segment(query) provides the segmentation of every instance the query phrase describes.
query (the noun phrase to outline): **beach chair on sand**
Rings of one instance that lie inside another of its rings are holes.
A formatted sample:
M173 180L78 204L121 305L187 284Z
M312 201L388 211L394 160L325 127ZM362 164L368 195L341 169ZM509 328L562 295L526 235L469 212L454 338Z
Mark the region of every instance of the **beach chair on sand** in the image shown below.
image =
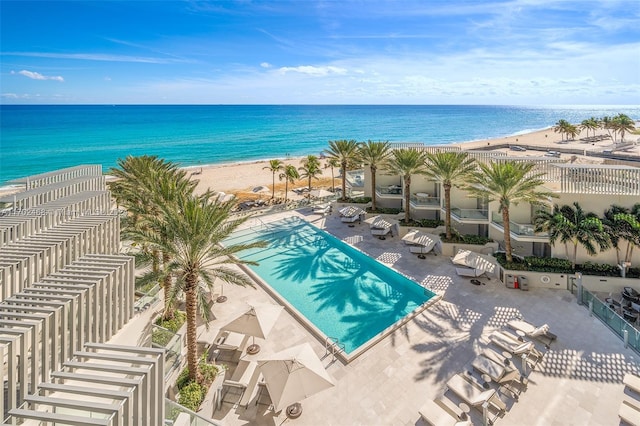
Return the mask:
M455 416L433 400L429 400L419 409L419 413L422 419L428 424L432 426L462 426L471 425L470 420L462 420L456 417Z

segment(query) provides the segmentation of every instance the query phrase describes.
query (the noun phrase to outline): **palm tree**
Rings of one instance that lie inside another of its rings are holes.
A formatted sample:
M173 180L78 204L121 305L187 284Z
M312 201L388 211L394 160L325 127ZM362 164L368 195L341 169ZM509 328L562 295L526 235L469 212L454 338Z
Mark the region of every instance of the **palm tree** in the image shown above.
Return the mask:
M170 276L162 275L160 271L160 263L166 263L170 261L169 254L148 248L147 240L138 238L140 230L162 233L162 228L154 228L154 221L149 220L161 214L163 205L173 203L177 198L187 194L192 194L198 182L189 180L185 171L179 169L177 165L154 156L145 156L135 157L129 156L124 159L118 159L118 168L111 168L110 173L118 179L110 184L110 188L119 205L123 206L130 215L123 222L122 232L125 237L131 237L140 247L140 251L137 256L138 264L151 262L152 268L151 273L139 279L139 283L158 281L163 290L164 296L164 304L163 319L171 319L174 314L174 307L170 295L172 287L172 280ZM167 238L165 234L160 234L158 238Z
M522 201L534 204L540 204L554 195L550 192L537 189L544 183L541 177L545 174L532 172L536 163L492 162L487 164L478 162L479 170L470 175L470 183L466 188L471 194L481 198L486 198L489 202L497 200L499 208L498 212L502 214L506 257L507 262L513 262L510 229L510 204L516 205Z
M590 117L589 119L586 119L582 121L580 127L582 130L586 130L587 134L587 138L589 135L589 130L593 131L595 137L595 131L598 129L599 125L598 121L599 120L594 117Z
M378 168L386 168L391 154L390 144L387 142L373 142L370 140L365 143L361 143L359 146L359 152L358 154L360 162L369 166L371 174L372 211L376 212L376 175Z
M579 130L578 129L575 125L571 124L570 124L566 127L565 132L568 140L574 140L577 135L579 134Z
M340 164L336 158L328 158L326 162L324 168L330 168L332 177L331 183L332 181L332 191L335 191L335 187L334 182L335 178L334 177L334 169L340 167Z
M591 257L596 254L596 245L602 251L611 246L611 241L600 218L593 213L586 213L578 203L574 201L573 206L563 205L562 207L554 206L553 212L539 212L534 220L537 231L545 231L549 232L549 238L552 245L559 239L564 244L567 251L567 255L570 259L572 263L572 269L575 269L576 263L578 246L581 245ZM568 244L574 246L571 255L568 250Z
M610 209L605 210L603 221L606 232L609 236L613 247L616 249L617 261L618 264L630 262L633 254L634 247L640 247L640 203L636 203L631 209L613 204ZM627 242L625 249L620 246L623 240ZM623 250L624 256L620 255Z
M173 297L180 293L184 294L186 307L187 339L187 363L190 380L200 381L196 340L196 324L198 312L207 323L211 317L211 307L206 299L207 292L211 292L215 280L244 286L253 284L247 276L230 267L231 265L256 263L239 259L236 255L240 252L248 249L266 246L263 241L248 244L220 243L231 235L249 217L239 218L231 218L230 213L236 205L236 201L220 202L209 193L199 197L189 194L172 203L162 206L162 214L154 220L154 227L161 228L169 238L161 238L157 232L139 231L140 237L145 239L160 250L169 254L172 261L164 265L164 273L175 278Z
M564 135L566 134L567 128L572 125L567 121L563 119L562 119L557 122L553 128L554 133L560 133L561 135L562 140L564 140Z
M615 132L620 133L621 141L624 141L624 136L626 132L633 132L635 129L635 121L631 119L631 118L624 114L621 113L612 119L612 126Z
M303 173L300 173L299 178L308 178L308 187L310 191L312 187L311 184L311 179L318 179L318 175L322 175L322 170L320 167L320 162L317 156L312 155L308 155L302 162L302 166L297 169Z
M615 133L616 135L615 127L613 122L613 118L612 118L608 116L605 116L600 119L599 123L601 128L607 131L607 132L613 141L615 142Z
M407 149L403 148L394 150L387 167L388 174L402 176L404 185L403 191L404 197L404 202L405 216L404 221L407 225L410 220L410 193L411 179L412 175L423 175L427 174L427 169L425 163L426 159L426 155L423 151L419 151L413 148Z
M329 141L329 148L325 151L329 159L335 159L340 164L342 183L342 193L341 200L347 200L346 191L346 173L348 169L358 162L358 143L354 140L337 140L335 141Z
M436 181L441 183L444 189L445 207L445 218L446 238L451 240L451 189L454 185L463 184L468 177L476 168L474 159L469 157L466 152L458 152L451 151L447 152L426 153L427 176Z
M277 159L273 159L269 161L269 165L264 167L263 168L263 169L267 169L272 172L272 195L271 199L275 199L275 177L276 173L284 169L284 164L281 160Z
M293 165L285 165L282 173L280 173L279 178L280 181L285 180L285 203L288 198L288 184L293 183L300 178L298 171Z

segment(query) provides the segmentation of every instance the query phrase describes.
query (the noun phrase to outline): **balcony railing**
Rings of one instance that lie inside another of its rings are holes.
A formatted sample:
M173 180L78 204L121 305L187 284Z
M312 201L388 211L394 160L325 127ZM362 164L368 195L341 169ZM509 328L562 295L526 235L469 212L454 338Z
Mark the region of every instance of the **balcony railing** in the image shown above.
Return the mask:
M474 220L489 220L489 213L487 209L467 209L452 207L450 212L457 217L461 219Z
M548 236L548 232L535 232L535 226L529 223L527 224L521 224L510 220L510 232L517 235L522 236L533 236L544 237ZM492 215L492 222L502 227L503 223L502 214L495 212Z
M402 187L399 185L388 185L384 186L376 186L376 192L378 195L385 196L402 196Z
M627 336L627 343L635 352L640 353L640 332L622 316L608 305L599 299L593 294L585 289L582 290L582 304L589 308L593 314L598 318L623 340L626 332Z
M415 207L440 207L440 198L426 195L419 195L415 194L410 197L410 203Z

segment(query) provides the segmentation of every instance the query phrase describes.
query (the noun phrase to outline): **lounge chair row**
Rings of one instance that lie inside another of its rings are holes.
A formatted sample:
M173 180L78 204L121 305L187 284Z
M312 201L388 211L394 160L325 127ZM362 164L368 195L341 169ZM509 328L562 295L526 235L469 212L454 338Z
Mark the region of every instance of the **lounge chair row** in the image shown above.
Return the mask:
M625 396L619 408L619 413L618 413L620 420L632 426L640 426L640 377L634 374L628 373L624 377L623 382L630 393L625 393Z
M460 407L475 408L487 416L487 420L490 424L507 412L507 405L500 396L512 397L516 402L521 392L525 390L529 382L525 374L529 366L532 370L543 357L544 353L536 347L534 342L525 340L523 336L539 339L548 348L549 343L557 338L550 332L548 325L536 326L522 319L514 319L507 324L510 329L519 331L519 335L515 336L507 330L497 330L488 335L488 340L501 349L501 353L487 346L470 363L467 373L459 373L451 377L445 387L464 402L458 406L444 396L434 401L428 401L419 411L421 418L429 424L434 426L447 425L464 425L471 424L468 416ZM522 356L523 371L516 367L512 361L513 356ZM480 373L481 381L475 377L474 372ZM637 384L640 390L640 377Z

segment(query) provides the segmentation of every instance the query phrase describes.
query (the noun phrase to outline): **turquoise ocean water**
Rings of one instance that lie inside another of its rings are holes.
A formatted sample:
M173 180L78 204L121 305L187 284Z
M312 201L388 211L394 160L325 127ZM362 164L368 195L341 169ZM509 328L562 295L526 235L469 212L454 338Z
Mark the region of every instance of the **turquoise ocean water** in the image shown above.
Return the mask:
M42 106L0 105L0 186L12 179L80 164L102 164L105 172L120 158L130 155L156 155L184 166L193 166L317 154L326 148L329 140L344 139L369 140L387 140L391 142L423 142L427 144L444 144L507 136L549 127L560 119L578 123L586 118L623 113L640 120L640 106L548 107L486 106L348 106L248 105L244 106L104 105L74 105Z

